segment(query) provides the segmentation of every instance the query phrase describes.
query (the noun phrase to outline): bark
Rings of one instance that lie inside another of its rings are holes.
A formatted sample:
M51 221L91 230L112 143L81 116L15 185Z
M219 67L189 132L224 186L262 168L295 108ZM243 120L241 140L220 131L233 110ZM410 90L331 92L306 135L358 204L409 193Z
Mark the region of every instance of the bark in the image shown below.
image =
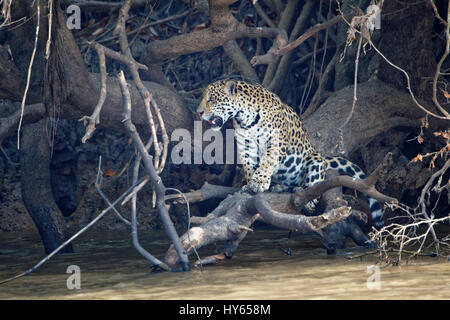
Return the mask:
M32 84L26 103L44 102L50 114L53 108L61 108L60 117L68 119L77 120L86 115L91 114L97 102L101 87L99 74L92 74L87 71L77 45L74 40L72 33L67 29L64 15L56 3L57 12L53 24L51 52L46 76L46 94L43 99L44 60L42 50L47 39L46 17L41 19L40 40L32 74ZM5 77L0 82L0 97L21 101L25 84L25 75L27 70L32 49L32 41L22 41L35 31L32 23L27 23L13 29L10 33L10 45L17 68L10 61L0 58L0 71L5 71ZM193 121L192 113L186 108L183 100L177 93L161 85L151 82L143 83L153 95L157 103L161 108L161 113L166 122L166 128L169 135L175 128L185 128L192 131ZM107 97L100 118L100 126L123 132L122 100L118 83L114 77L107 77ZM149 133L145 118L145 111L143 101L134 85L130 83L130 91L132 102L134 106L132 119L136 126L146 134ZM34 8L29 7L29 1L14 1L13 16L19 18L34 15ZM29 117L24 119L24 123L36 121L38 117ZM46 12L46 4L41 4L41 12Z
M15 65L13 61L9 60L4 57L0 55L0 73L3 77L0 77L0 98L4 99L7 98L18 101L20 101L22 97L23 90L19 90L22 86L22 74Z
M393 63L405 70L411 78L411 88L415 95L423 99L431 100L431 82L436 66L436 58L434 52L433 37L434 13L429 1L418 2L384 1L382 9L380 30L375 30L371 37L373 42L384 55ZM399 90L406 90L407 85L404 74L395 69L380 57L372 50L365 50L365 54L361 53L358 73L360 82L364 82L375 76L384 82L392 85ZM347 47L345 57L336 66L334 90L338 91L354 82L354 65L356 54L356 45ZM349 0L343 2L342 7L344 14L349 15L355 6L364 10L371 2L367 0ZM342 54L346 43L348 24L339 24L337 38L337 53Z
M0 118L0 140L1 140L14 132L17 128L18 124L20 120L21 113L20 109L13 114L7 117ZM45 116L46 112L45 106L41 103L30 105L25 107L23 115L23 123L34 123L40 121Z
M62 117L77 118L91 114L99 95L101 86L98 76L91 76L86 70L79 50L70 32L66 27L64 17L61 10L57 10L57 19L55 19L54 44L49 66L48 82L51 89L47 92L46 99L52 104L58 105L63 102L78 108L62 108ZM161 108L162 118L167 119L166 128L169 134L176 128L192 129L192 114L185 108L182 100L176 93L155 83L143 83L154 96L157 103ZM109 128L123 130L122 101L121 93L117 80L109 78L107 82L107 97L100 115L100 124ZM130 83L130 91L133 108L132 122L140 129L147 131L144 103L136 87ZM65 96L67 101L62 100Z
M45 101L45 105L40 103L25 106L23 124L35 122L45 117L45 113L54 108L61 108L61 117L76 120L91 113L96 104L100 90L99 76L95 74L88 74L78 48L70 31L66 29L65 18L58 8L53 24L51 54L46 69L42 51L47 38L46 15L42 14L40 37L36 62L33 66L31 82L31 90L27 100L34 102ZM22 188L23 200L28 211L39 230L46 252L51 252L63 242L64 238L62 216L53 198L51 187L49 168L50 162L49 147L42 126L45 119L24 129L23 143L21 147ZM9 34L11 47L17 67L9 61L0 60L1 71L10 71L4 79L1 92L7 98L21 100L32 46L32 41L23 42L29 35L36 24L28 23L13 29ZM183 127L190 130L193 123L191 113L184 107L184 103L177 94L162 86L152 83L143 83L153 94L157 103L163 107L162 114L166 120L166 127L169 133L176 128ZM108 94L103 111L100 117L101 126L123 131L122 99L117 81L110 78L107 84ZM130 85L132 101L135 105L133 119L138 127L148 136L149 132L142 100L135 86ZM16 129L20 116L20 111L0 120L0 137L5 137ZM16 1L13 8L14 16L33 16L35 8L30 7L28 1ZM46 12L47 8L45 3L41 3L41 12ZM45 98L42 97L43 88L47 89ZM70 246L64 250L71 251ZM45 106L50 109L45 111Z
M344 153L348 155L367 144L378 135L385 133L396 127L416 128L420 126L420 119L424 117L425 113L415 106L408 93L394 88L385 83L375 79L357 85L357 103L349 123L343 128L344 146ZM339 125L343 124L351 111L353 96L353 85L341 90L331 97L315 112L303 121L308 132L311 141L318 151L328 155L336 155L339 151ZM445 128L448 122L430 119L430 124L436 126L432 128Z
M46 128L46 119L24 126L22 136L22 147L20 151L22 199L40 234L46 253L50 253L60 246L65 241L63 216L53 198L50 181L50 152ZM64 248L62 252L73 252L72 247L69 245Z
M321 215L308 217L303 215L297 215L299 208L295 206L291 194L259 194L252 196L245 194L237 193L227 198L210 214L204 219L192 220L196 222L202 222L200 226L193 227L180 238L187 254L191 254L194 249L198 249L206 245L220 241L227 241L228 245L224 248L224 253L216 257L207 257L203 263L217 263L222 255L230 258L237 248L237 244L233 246L230 252L230 243L242 241L253 223L258 219L274 226L302 233L315 233L324 239L323 243L331 253L341 242L341 238L345 239L350 235L359 245L367 245L368 238L360 230L356 223L351 219L349 225L345 224L339 227L324 231L324 228L348 217L353 212L345 204L336 209L332 209ZM175 266L178 262L178 256L172 245L167 252L163 261L170 266Z
M246 77L253 82L260 83L259 79L255 71L250 63L246 57L242 52L239 46L235 40L230 40L223 45L224 52L229 56L235 66L239 71L241 75Z
M69 119L78 119L83 116L91 114L100 92L100 82L98 76L89 74L86 69L78 47L75 42L72 33L67 29L63 13L57 0L55 4L55 17L52 24L52 38L50 59L45 67L45 59L41 59L47 38L47 11L45 3L41 3L42 18L38 49L38 62L33 69L32 77L37 80L30 91L30 102L44 102L48 108L61 108L61 117ZM248 27L235 19L229 10L227 6L236 1L213 1L210 10L211 21L213 25L209 28L149 43L142 61L150 68L144 75L149 79L153 79L162 85L151 83L144 83L152 93L161 109L162 115L166 122L168 134L176 128L192 129L192 115L185 107L184 102L179 95L171 88L163 87L168 85L161 72L161 64L164 60L175 58L184 54L203 51L224 45L228 41L241 37L255 38L260 37L274 38L280 36L284 34L277 28L256 28ZM124 130L121 124L122 116L120 91L116 79L108 78L108 96L102 113L100 125L117 130ZM32 43L28 40L24 46L22 39L27 39L34 31L34 25L29 23L12 29L10 39L17 39L11 41L10 46L23 79L28 65L30 53L32 49ZM145 122L143 102L134 86L130 86L131 99L134 106L133 121L140 130ZM34 18L34 8L30 8L28 0L14 1L13 16L18 19L24 16ZM46 81L44 101L42 101L42 78ZM19 96L5 96L16 100ZM22 92L21 88L17 88L16 92Z
M176 58L182 55L198 52L203 52L221 46L225 46L228 54L232 54L233 59L238 61L240 68L243 68L248 76L254 80L258 80L254 72L248 62L244 62L242 54L236 51L236 46L232 43L235 39L242 38L281 38L285 40L286 36L283 30L279 28L265 27L256 28L247 26L243 23L239 22L233 15L228 6L236 2L236 0L213 0L208 2L209 14L211 22L211 26L205 29L194 31L190 33L178 35L167 39L154 41L148 44L142 58L143 63L150 66L150 70L144 73L145 78L162 84L165 82L161 77L161 65L164 61ZM206 6L201 6L205 10ZM286 40L281 43L285 44Z
M21 75L15 73L14 76L21 81L21 88L15 91L20 93L20 101L25 87L27 74L34 45L34 41L36 30L37 20L36 11L37 1L12 1L11 16L13 21L21 19L25 17L31 20L27 23L23 23L20 27L7 29L7 35L9 47L11 51L15 66ZM43 76L45 65L44 53L47 37L44 31L48 29L48 20L45 14L47 11L45 1L40 1L40 9L41 15L38 41L36 54L34 59L30 81L29 92L27 99L27 103L43 102L37 100L42 95L43 89Z
M278 94L285 83L285 79L287 78L287 74L292 64L293 56L293 51L290 51L281 58L276 71L272 79L271 78L269 83L267 78L264 79L268 85L267 84L268 89ZM289 41L293 41L300 35L305 31L309 21L308 20L315 6L315 1L307 1L302 8L302 10L297 19L289 38Z
M410 75L412 91L419 97L427 99L431 98L431 83L425 77L433 77L436 66L436 60L432 50L433 46L432 41L432 35L435 16L429 1L419 2L413 5L407 2L389 1L385 1L383 7L381 40L379 46L380 51L392 62L402 68ZM379 64L379 78L384 81L402 89L406 87L406 81L404 75L400 72L394 69L383 60Z

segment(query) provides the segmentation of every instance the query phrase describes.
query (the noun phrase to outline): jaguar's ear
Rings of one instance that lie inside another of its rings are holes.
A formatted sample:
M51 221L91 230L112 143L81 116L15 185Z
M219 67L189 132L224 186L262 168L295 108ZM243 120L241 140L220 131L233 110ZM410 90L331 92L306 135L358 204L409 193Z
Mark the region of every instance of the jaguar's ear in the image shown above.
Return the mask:
M237 89L236 82L232 80L230 80L226 82L224 90L228 95L233 96L237 93Z

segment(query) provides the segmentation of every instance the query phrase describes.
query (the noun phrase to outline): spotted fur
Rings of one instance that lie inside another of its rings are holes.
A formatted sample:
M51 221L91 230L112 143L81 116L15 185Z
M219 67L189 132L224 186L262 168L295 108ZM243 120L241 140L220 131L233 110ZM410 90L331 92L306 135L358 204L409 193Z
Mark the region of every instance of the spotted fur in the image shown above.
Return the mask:
M276 192L294 191L306 188L324 180L326 170L331 169L358 179L362 179L366 176L359 167L348 160L340 157L323 157L314 149L309 140L300 117L295 113L291 107L283 103L278 96L261 86L242 81L228 80L219 80L209 85L204 92L202 99L197 111L202 115L202 119L208 121L214 130L219 130L228 119L233 119L238 149L246 177L247 185L243 187L243 191L263 192L269 190ZM380 204L372 198L368 198L374 223L377 228L383 226L383 222ZM307 205L310 210L314 208L314 202Z

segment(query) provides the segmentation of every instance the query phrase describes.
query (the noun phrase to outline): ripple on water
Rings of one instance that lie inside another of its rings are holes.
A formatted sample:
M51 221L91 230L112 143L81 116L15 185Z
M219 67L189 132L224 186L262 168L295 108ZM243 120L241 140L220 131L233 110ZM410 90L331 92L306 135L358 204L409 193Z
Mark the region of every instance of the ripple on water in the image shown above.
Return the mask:
M369 290L367 286L367 267L374 264L375 260L369 256L361 260L346 260L349 251L356 252L362 250L352 247L339 253L332 260L328 257L317 238L295 236L288 239L285 231L269 230L259 230L248 235L233 258L222 265L206 267L203 271L195 269L187 273L148 273L149 265L133 248L127 232L106 233L97 231L88 233L75 241L74 246L77 253L56 256L31 275L3 285L0 291L0 299L230 299L450 299L450 262L428 258L422 258L406 266L385 268L380 270L381 290ZM0 280L22 272L34 265L45 256L37 234L23 235L8 233L0 233ZM165 235L157 231L141 237L142 245L157 257L163 257L169 243ZM66 284L68 276L66 267L75 263L81 268L81 290L68 290ZM199 254L203 257L215 252L215 245L200 250ZM279 247L291 248L292 255L285 255Z

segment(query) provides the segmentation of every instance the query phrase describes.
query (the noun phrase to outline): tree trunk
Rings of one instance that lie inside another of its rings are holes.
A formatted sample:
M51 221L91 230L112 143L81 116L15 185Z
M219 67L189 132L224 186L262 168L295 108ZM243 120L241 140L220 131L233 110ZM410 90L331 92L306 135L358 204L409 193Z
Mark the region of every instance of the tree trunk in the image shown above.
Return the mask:
M64 224L63 217L53 198L50 181L50 151L46 131L46 118L38 122L24 126L22 134L20 154L22 199L39 232L46 252L50 253L64 242ZM71 245L67 245L62 252L73 252Z
M436 66L436 58L432 51L433 47L432 38L433 26L435 18L434 13L429 1L418 2L413 5L407 2L395 1L385 1L383 6L382 35L379 47L380 51L392 62L405 70L409 75L411 79L411 88L417 96L431 101L431 79L434 74ZM387 83L393 84L397 88L405 89L407 86L405 77L400 71L396 70L382 59L380 59L379 72L379 78Z

